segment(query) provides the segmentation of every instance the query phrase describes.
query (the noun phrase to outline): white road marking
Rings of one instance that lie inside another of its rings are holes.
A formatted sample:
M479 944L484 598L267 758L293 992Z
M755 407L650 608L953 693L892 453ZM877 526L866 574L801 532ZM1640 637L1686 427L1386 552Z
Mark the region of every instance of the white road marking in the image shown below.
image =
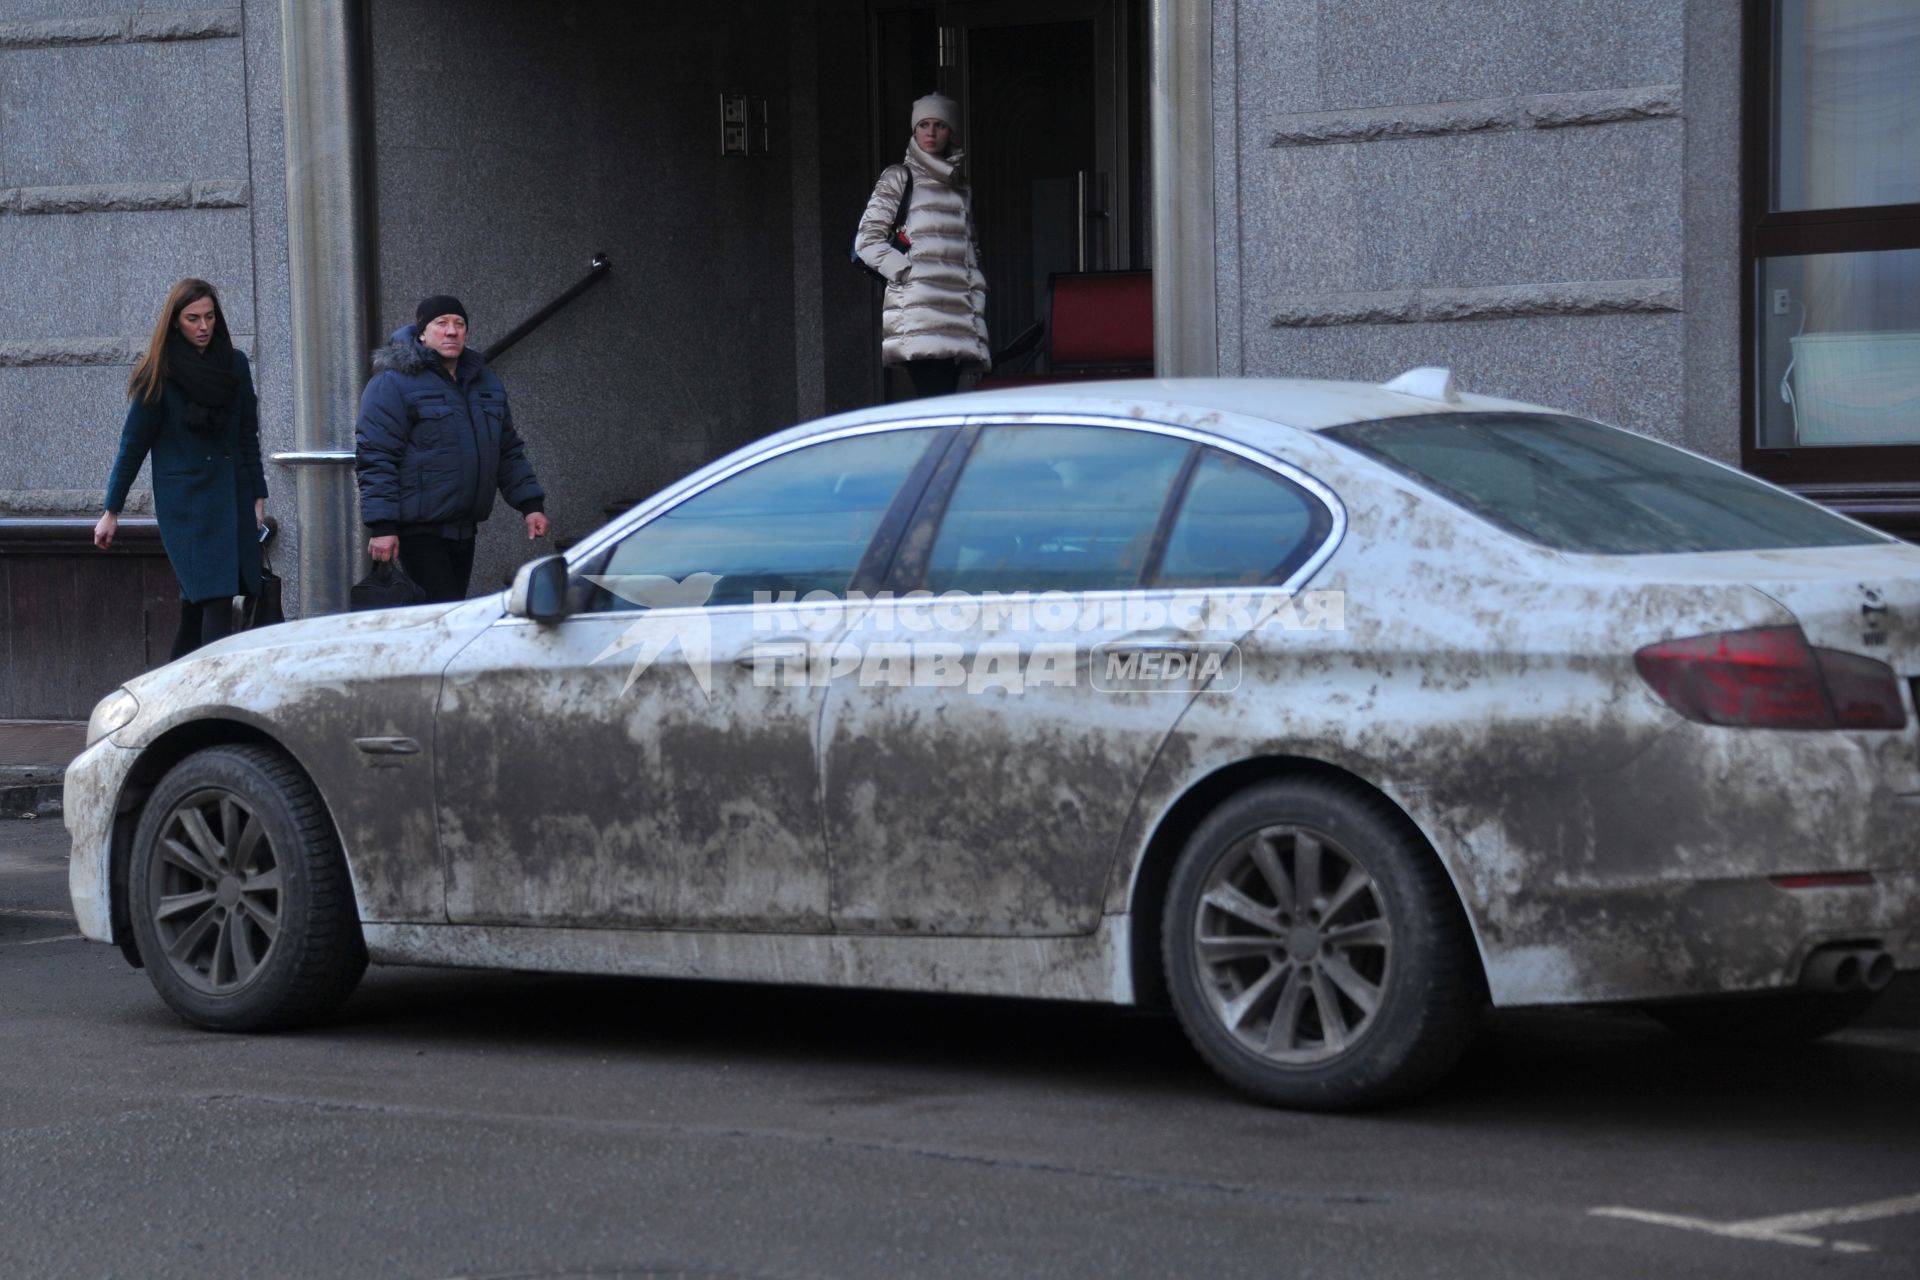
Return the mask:
M1854 1206L1806 1212L1756 1220L1745 1225L1779 1231L1795 1232L1813 1228L1920 1213L1920 1194Z
M0 918L13 917L70 921L75 918L72 911L20 908L0 908Z
M77 934L70 934L29 940L17 942L0 943L0 947L22 947L69 941L85 941L84 936Z
M1920 1036L1911 1030L1888 1030L1869 1029L1844 1031L1828 1038L1830 1042L1904 1053L1920 1053Z
M1740 1229L1742 1224L1734 1223L1721 1223L1685 1216L1619 1207L1603 1207L1590 1210L1590 1215L1622 1219L1697 1231L1725 1237L1755 1239L1755 1234ZM1820 1248L1826 1242L1816 1237L1780 1232L1761 1237L1778 1243Z
M1828 1248L1841 1253L1874 1252L1873 1246L1855 1242L1831 1240L1807 1233L1814 1229L1920 1213L1920 1194L1860 1204L1733 1222L1723 1222L1624 1207L1602 1207L1589 1210L1589 1215L1615 1218L1702 1232L1722 1237L1816 1248Z

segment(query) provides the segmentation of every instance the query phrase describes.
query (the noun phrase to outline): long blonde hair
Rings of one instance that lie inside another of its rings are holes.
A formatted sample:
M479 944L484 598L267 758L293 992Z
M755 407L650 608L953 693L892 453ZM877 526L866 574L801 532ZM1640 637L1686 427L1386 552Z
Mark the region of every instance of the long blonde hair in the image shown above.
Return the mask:
M177 324L179 315L187 306L209 297L214 303L214 344L231 347L231 339L216 290L210 282L196 278L184 278L171 287L145 352L133 369L128 386L128 397L150 403L160 399L167 376L166 344Z

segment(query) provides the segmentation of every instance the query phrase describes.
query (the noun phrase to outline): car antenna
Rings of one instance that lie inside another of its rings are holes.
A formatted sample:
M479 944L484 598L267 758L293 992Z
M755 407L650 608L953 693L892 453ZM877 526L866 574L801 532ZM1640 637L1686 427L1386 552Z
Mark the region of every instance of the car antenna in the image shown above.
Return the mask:
M1423 366L1410 369L1382 385L1385 390L1447 403L1459 403L1460 397L1454 385L1450 369L1436 366Z

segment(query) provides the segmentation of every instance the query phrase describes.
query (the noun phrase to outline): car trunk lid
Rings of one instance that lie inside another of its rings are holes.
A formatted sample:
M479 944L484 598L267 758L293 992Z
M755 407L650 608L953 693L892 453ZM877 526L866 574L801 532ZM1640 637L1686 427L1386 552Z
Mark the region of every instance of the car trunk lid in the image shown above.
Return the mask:
M1812 645L1863 655L1889 664L1903 680L1920 676L1920 548L1900 543L1821 549L1699 554L1639 559L1639 567L1645 578L1682 584L1747 585L1766 594L1793 614Z

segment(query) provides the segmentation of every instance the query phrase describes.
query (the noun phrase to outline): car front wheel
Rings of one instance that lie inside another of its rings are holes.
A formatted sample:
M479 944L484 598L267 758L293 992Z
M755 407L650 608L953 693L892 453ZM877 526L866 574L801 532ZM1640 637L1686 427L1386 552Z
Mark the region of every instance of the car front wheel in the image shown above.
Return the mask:
M1381 797L1341 778L1310 776L1271 781L1240 792L1212 812L1191 835L1172 876L1164 920L1163 957L1175 1011L1198 1051L1225 1079L1262 1100L1288 1107L1333 1110L1397 1100L1431 1085L1459 1059L1485 1000L1483 979L1464 915L1446 875L1415 830Z
M200 751L179 762L155 787L136 830L129 884L134 943L162 999L185 1020L210 1029L236 1031L280 1029L310 1022L335 1009L351 993L368 963L344 858L317 792L305 774L280 752L260 745L226 745Z

